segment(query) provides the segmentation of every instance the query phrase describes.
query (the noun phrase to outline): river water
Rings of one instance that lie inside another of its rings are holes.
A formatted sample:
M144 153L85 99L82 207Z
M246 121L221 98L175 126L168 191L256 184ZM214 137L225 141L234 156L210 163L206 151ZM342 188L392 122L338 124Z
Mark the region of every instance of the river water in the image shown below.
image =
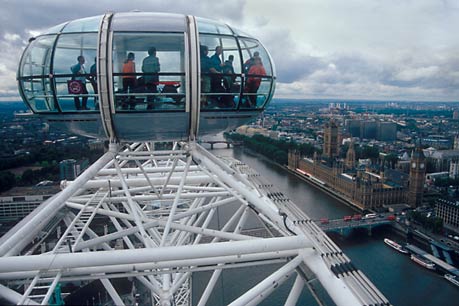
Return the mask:
M459 306L459 288L448 282L439 274L430 271L416 264L407 256L399 253L384 244L382 240L386 237L402 242L403 238L383 229L375 229L370 237L366 231L355 231L343 236L336 234L330 234L332 238L353 262L378 288L389 300L395 306ZM337 218L354 213L350 208L297 178L280 167L257 155L238 147L233 149L217 149L210 151L216 155L233 157L247 164L272 183L302 209L313 219L325 217L330 218ZM241 291L245 291L255 284L258 278L269 275L276 267L237 269L224 272L221 280L221 285L209 301L209 305L226 305L239 295ZM282 305L288 293L289 288L286 284L265 300L262 305ZM298 305L315 305L308 291L304 290ZM199 278L194 280L195 293L199 293Z

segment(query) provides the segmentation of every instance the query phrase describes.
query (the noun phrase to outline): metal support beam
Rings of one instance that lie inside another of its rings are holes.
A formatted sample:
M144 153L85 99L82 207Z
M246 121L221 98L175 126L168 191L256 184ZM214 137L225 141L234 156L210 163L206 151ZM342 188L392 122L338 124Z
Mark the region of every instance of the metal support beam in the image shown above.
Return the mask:
M185 269L196 271L205 271L215 269L218 265L238 263L253 263L253 265L260 265L264 262L281 260L279 261L284 261L288 258L298 255L298 250L285 250L287 251L264 252L240 255L242 254L225 256L197 258L196 259L176 260L157 262L112 265L102 266L70 268L63 271L63 276L68 278L75 276L95 275L96 278L101 278L122 277L116 274L128 273L134 271L141 271L145 274L161 274L160 270L169 269ZM12 279L30 278L36 275L40 271L36 270L29 270L31 271L17 272L0 273L0 278L5 280ZM44 277L53 275L53 271L42 272ZM196 269L188 267L198 267Z
M310 247L312 244L302 237L293 236L295 237L283 237L244 241L228 242L223 242L216 244L203 244L188 246L165 247L161 248L126 250L104 251L85 253L54 254L52 255L33 255L25 257L6 257L0 258L0 273L11 272L47 269L58 269L84 267L113 265L124 264L131 264L172 260L184 260L200 258L205 258L234 255L297 249Z
M103 285L112 299L115 305L120 305L124 306L125 305L121 298L109 280L105 278L101 278L100 280Z
M287 299L284 305L285 306L296 306L304 286L304 282L300 275L297 275L294 284L291 289Z
M40 305L34 301L29 299L23 300L22 299L22 295L13 290L8 288L1 284L0 285L0 296L6 300L7 301L15 305Z
M298 265L302 263L303 259L301 256L298 256L265 279L236 300L229 304L229 306L243 306L256 304L262 301L268 295L262 294L271 287L276 287L285 281L287 277L291 272L295 270Z

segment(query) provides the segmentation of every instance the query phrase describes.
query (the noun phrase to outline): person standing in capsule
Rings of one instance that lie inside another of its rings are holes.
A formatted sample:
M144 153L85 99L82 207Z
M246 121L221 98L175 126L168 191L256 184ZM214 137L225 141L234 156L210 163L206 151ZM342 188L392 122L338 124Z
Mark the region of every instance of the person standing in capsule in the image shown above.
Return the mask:
M144 78L146 89L151 93L158 93L157 87L159 83L159 77L158 73L160 72L160 64L159 59L156 55L157 51L155 47L151 47L148 51L148 56L143 59L142 66L142 72L145 73ZM148 105L147 109L153 109L153 103L155 99L154 96L148 96L147 101L148 101Z
M82 98L82 102L80 105L80 100L79 96L75 96L74 99L75 106L76 110L88 110L87 105L88 95L87 97L88 93L86 86L86 73L84 63L85 65L85 59L83 55L79 55L77 58L77 63L70 68L73 75L71 80L76 80L81 82L82 88L81 92L84 96Z
M133 92L135 87L136 76L133 74L136 72L135 63L134 61L135 57L134 53L130 52L122 67L123 79L123 89L125 93Z
M129 52L127 58L124 63L122 69L123 77L122 75L123 85L123 92L129 94L135 92L136 82L136 78L135 73L136 71L134 59L135 59L135 56L133 52ZM136 100L132 97L130 97L126 100L128 100L128 104L130 105L130 109L134 109L135 105L134 104L134 100Z
M248 76L246 84L245 91L248 95L249 100L248 101L250 107L256 107L257 103L257 91L261 84L262 76L266 76L266 71L263 65L260 56L254 58L254 63L248 71Z

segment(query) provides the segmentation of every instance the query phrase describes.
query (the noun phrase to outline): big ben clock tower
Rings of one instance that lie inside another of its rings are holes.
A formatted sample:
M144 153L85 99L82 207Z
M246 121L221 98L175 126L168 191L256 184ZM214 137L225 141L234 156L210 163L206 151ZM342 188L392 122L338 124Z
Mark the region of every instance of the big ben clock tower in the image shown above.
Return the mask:
M425 180L426 166L425 157L422 150L421 146L418 144L412 154L410 164L409 189L407 195L408 196L407 201L410 206L414 208L419 206L422 204L423 192Z

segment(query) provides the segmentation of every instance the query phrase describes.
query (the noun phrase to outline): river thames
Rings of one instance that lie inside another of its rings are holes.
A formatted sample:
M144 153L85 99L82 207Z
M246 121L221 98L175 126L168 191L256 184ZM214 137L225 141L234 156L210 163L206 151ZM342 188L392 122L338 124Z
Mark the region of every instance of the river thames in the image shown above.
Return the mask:
M355 231L343 237L337 234L330 234L331 237L359 269L371 280L393 305L400 306L450 306L459 305L459 289L445 280L442 275L428 270L416 264L407 256L399 253L384 244L383 239L387 237L403 243L403 238L385 229L375 229L370 237L366 231ZM313 219L326 218L338 218L354 213L352 209L348 207L299 179L279 166L272 163L264 158L247 151L240 147L232 149L216 149L211 151L214 155L234 157L248 165L259 173L293 201ZM240 292L248 289L255 283L257 278L269 275L275 268L261 267L239 270L225 271L221 280L222 284L209 302L213 305L225 305L231 302ZM287 283L265 300L262 305L283 305L289 289ZM316 305L310 294L304 290L298 305ZM193 283L198 288L195 293L199 292L199 277Z

